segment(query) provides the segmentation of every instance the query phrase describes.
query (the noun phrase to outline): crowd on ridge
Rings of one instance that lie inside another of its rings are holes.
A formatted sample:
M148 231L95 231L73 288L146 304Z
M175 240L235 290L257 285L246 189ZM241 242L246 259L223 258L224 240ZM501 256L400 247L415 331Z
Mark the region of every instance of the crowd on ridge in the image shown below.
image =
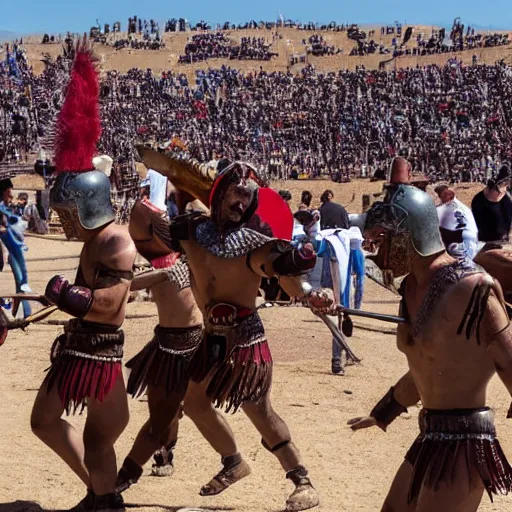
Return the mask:
M212 59L249 60L255 60L268 61L278 54L271 50L272 45L266 43L265 38L259 37L242 37L239 44L236 44L231 40L222 32L216 33L206 33L193 35L185 47L184 54L179 56L179 63L193 63L205 61Z
M406 154L416 169L436 178L452 181L484 181L491 170L511 156L512 96L511 69L504 64L463 67L454 61L443 67L435 66L390 72L365 70L318 73L310 65L297 74L278 72L244 73L228 67L197 72L195 83L190 83L184 74L169 71L156 76L148 70L134 69L125 74L110 71L102 78L101 101L103 128L100 151L114 157L115 166L133 170L133 146L135 141L146 141L180 151L185 148L201 161L208 161L216 155L248 160L275 176L286 178L328 176L337 181L347 181L354 175L385 172L392 157L398 153ZM0 89L0 162L22 162L40 149L51 149L52 122L60 106L69 64L65 58L47 62L46 70L40 76L32 74L21 45L10 49L0 68L0 80L9 86Z

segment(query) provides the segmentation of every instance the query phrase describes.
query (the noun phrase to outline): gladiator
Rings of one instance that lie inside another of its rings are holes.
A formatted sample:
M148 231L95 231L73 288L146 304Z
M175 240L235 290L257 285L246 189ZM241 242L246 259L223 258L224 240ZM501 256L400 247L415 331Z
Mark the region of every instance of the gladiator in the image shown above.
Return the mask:
M191 272L192 289L205 322L205 335L191 362L191 376L193 388L189 388L183 410L200 429L207 428L211 408L216 407L232 412L242 409L262 436L262 445L278 459L287 477L296 487L285 505L289 511L305 510L318 505L319 499L286 424L273 409L270 397L272 378L272 357L262 322L256 311L256 301L261 279L278 277L282 288L291 296L306 300L313 308L328 307L333 303L332 295L323 290L314 291L303 276L314 267L316 256L311 247L295 248L289 243L294 223L289 208L276 192L264 186L253 167L243 162L232 162L217 173L191 159L179 160L140 146L139 151L146 166L167 175L177 189L201 201L210 208L210 214L196 213L184 214L172 220L170 229L171 237L186 255ZM202 495L218 494L236 478L237 469L244 461L231 444L221 449L223 468L201 491ZM212 435L217 438L221 429L230 429L225 422Z
M427 511L476 511L486 491L492 501L494 495L512 492L512 468L500 446L496 433L493 411L487 405L486 394L489 381L496 372L512 395L512 332L501 288L498 282L469 259L455 259L447 254L440 233L436 209L429 195L409 184L390 183L384 202L375 203L364 218L365 237L381 247L390 247L397 236L403 249L401 264L392 258L376 259L387 264L387 270L394 276L407 274L400 287L401 297L400 314L408 321L397 328L397 345L407 358L409 370L382 398L367 417L353 419L348 422L354 430L376 426L385 431L396 418L421 400L422 406L419 416L419 435L408 451L382 507L382 512Z
M158 311L159 321L152 340L133 358L126 365L131 371L127 385L127 392L135 398L147 391L150 418L141 429L132 448L119 472L116 486L117 492L123 492L138 481L142 474L144 465L154 453L152 476L171 476L173 468L173 450L176 444L183 400L188 400L186 392L189 386L192 394L196 385L190 382L190 362L204 336L203 319L191 290L189 269L185 257L172 250L168 221L165 214L149 201L137 201L131 213L129 231L139 254L150 262L152 269L134 277L131 287L132 291L149 288ZM234 456L238 456L235 441L228 427L217 428L227 422L216 409L210 408L204 413L210 415L210 419L199 425L201 432L214 448L222 455L223 447L231 445ZM250 474L250 467L243 462L233 475L232 483ZM219 434L213 437L211 433L217 430Z
M124 335L120 328L124 321L136 251L127 229L116 225L111 199L110 181L106 174L93 168L92 162L100 132L97 70L92 52L85 39L78 44L66 98L58 118L55 160L57 176L50 193L51 207L58 213L66 237L83 241L77 276L72 284L64 276L55 276L48 283L45 293L47 301L72 317L52 347L50 367L35 400L31 418L31 425L33 433L61 457L84 483L87 490L85 497L72 511L121 512L125 510L122 497L114 492L117 470L114 444L127 425L129 417L128 405L122 370ZM83 436L67 421L61 417L64 411L68 415L83 411L86 406L87 414Z

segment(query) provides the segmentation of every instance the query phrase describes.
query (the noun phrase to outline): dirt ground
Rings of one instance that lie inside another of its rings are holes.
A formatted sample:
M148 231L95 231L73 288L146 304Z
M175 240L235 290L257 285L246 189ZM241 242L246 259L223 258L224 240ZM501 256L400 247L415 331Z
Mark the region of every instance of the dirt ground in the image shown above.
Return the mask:
M377 429L353 433L346 425L347 419L369 412L374 404L406 370L405 358L396 349L393 325L369 320L355 321L356 327L350 342L357 355L363 359L362 365L348 368L346 376L338 377L330 375L330 340L327 329L307 309L274 307L262 311L276 363L273 396L274 407L286 419L321 497L320 512L366 512L379 510L394 475L417 432L418 408L410 408L410 414L395 421L386 434ZM29 512L66 509L77 503L85 494L82 485L61 460L31 434L29 422L31 406L49 361L49 349L62 327L46 323L29 327L26 332L12 331L1 351L0 390L0 468L0 512ZM204 499L198 495L199 487L208 481L219 468L219 460L188 419L183 418L176 453L176 470L171 478L152 478L147 467L140 483L125 494L126 501L134 512L175 512L186 507L198 507L202 509L247 512L275 512L283 510L285 500L291 489L275 459L263 449L256 431L242 413L229 417L241 449L251 463L253 474L218 497ZM27 257L31 287L42 291L48 279L58 272L73 277L81 244L29 238ZM131 357L149 340L157 320L155 306L150 303L133 303L128 306L126 357ZM499 381L495 378L490 385L489 402L496 410L497 427L505 451L512 460L512 422L505 419L510 397ZM146 402L131 400L131 422L116 446L120 463L128 452L139 428L148 417ZM366 290L364 307L370 310L397 314L397 297L369 282ZM493 506L485 496L480 511L510 511L506 498L497 498ZM0 290L7 292L14 289L11 271L7 266L0 276ZM79 428L84 424L84 415L70 419Z

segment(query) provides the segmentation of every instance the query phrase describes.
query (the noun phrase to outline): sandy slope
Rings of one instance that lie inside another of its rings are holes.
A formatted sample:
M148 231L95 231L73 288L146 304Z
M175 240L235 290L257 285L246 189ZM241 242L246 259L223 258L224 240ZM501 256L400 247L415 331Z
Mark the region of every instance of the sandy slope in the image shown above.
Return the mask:
M226 35L236 44L243 37L264 37L268 43L273 43L273 50L280 54L270 62L254 61L238 61L222 59L215 59L202 63L183 65L178 64L178 57L183 54L187 39L192 33L176 33L163 35L167 46L163 50L151 51L124 49L117 51L111 46L97 45L95 50L102 58L102 67L103 71L116 70L123 72L135 67L144 69L150 68L156 73L171 69L187 73L192 79L195 69L205 69L209 67L219 67L224 64L246 71L258 71L261 67L267 71L286 71L292 55L306 55L303 39L308 40L311 34L320 33L328 45L343 50L343 54L319 57L309 56L307 60L319 70L326 71L334 71L341 68L354 70L356 66L364 65L368 69L376 69L381 61L388 61L391 55L370 55L362 57L350 57L350 52L357 44L348 38L346 32L312 32L286 28L278 30L278 38L274 40L275 31L261 30L225 31ZM466 64L471 64L473 55L477 55L481 63L491 64L501 59L510 60L512 46L507 47L489 48L422 57L406 56L397 58L391 67L404 68L432 64L444 65L450 58L456 57ZM37 73L43 72L44 66L40 59L46 52L55 58L61 51L61 45L57 43L44 45L40 44L42 37L35 36L24 39L30 62ZM413 37L407 46L413 46L415 34L423 33L425 38L430 36L432 27L416 25L414 28ZM372 39L389 47L394 35L380 36L380 27L376 27L376 34ZM293 68L297 71L305 64L299 64ZM125 37L125 34L118 34L118 38Z

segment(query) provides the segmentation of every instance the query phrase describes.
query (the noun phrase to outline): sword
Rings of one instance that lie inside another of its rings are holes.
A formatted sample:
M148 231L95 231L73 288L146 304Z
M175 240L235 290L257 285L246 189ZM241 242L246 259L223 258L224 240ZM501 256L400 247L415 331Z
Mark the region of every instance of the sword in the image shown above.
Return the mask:
M355 363L360 363L361 359L356 356L347 343L344 336L333 321L333 320L323 313L316 311L312 310L313 314L322 320L331 332L335 341L340 348L346 352L348 358L349 358Z
M402 324L408 323L405 318L399 316L376 313L364 310L360 310L348 308L344 308L343 306L338 306L335 310L337 314L344 314L360 317L368 318L378 320L389 323ZM265 303L258 307L258 309L265 307L265 304L274 304L288 306L291 304L289 301L266 301Z
M18 309L21 301L26 300L38 302L46 306L48 306L24 319L18 319L10 320L1 306L0 309L0 347L4 344L9 330L18 329L24 329L30 324L43 320L59 309L57 306L48 305L48 301L44 295L34 294L25 294L21 293L19 294L5 295L0 298L9 299L13 300L13 314L16 315Z
M13 311L13 316L16 316L20 304L22 300L37 302L45 306L49 305L47 298L43 295L35 293L19 293L15 294L5 295L0 296L0 298L5 299L9 299L13 301L13 305L12 309Z
M399 316L383 314L371 312L367 311L348 308L344 308L343 306L338 306L337 310L338 314L346 314L352 316L368 318L390 323L403 324L407 323L407 320L404 318Z
M4 344L9 330L20 329L24 330L28 325L43 320L59 309L57 306L49 306L23 319L19 319L9 320L9 319L1 307L0 310L0 347Z

